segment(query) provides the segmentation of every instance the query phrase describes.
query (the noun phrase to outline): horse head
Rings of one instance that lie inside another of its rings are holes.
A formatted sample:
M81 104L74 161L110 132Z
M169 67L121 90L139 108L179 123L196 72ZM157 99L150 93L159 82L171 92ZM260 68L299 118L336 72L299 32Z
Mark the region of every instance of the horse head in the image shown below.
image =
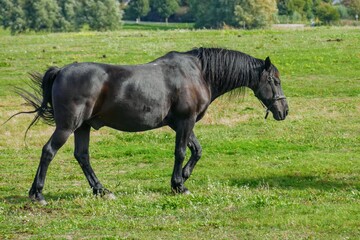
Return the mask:
M266 109L266 114L265 119L270 111L272 112L274 119L279 120L284 120L288 114L289 109L287 101L282 89L281 84L279 71L277 69L271 62L270 58L268 56L264 63L264 69L261 74L258 85L254 90L255 96L259 99Z

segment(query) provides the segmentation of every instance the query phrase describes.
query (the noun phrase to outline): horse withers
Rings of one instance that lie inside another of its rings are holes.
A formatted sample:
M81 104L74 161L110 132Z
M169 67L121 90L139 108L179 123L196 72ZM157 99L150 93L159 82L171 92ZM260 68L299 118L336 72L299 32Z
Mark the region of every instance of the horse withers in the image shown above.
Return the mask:
M89 140L91 127L97 129L106 126L122 131L133 132L150 130L168 125L176 132L175 159L171 181L172 192L185 194L190 193L184 184L190 176L201 155L201 147L193 131L195 123L203 117L209 105L218 97L236 88L245 87L252 89L257 97L276 120L284 120L288 113L288 105L280 83L279 72L269 59L261 60L237 51L215 48L199 48L184 52L171 52L149 63L140 65L111 65L96 63L73 63L62 68L52 67L48 69L44 75L38 74L31 74L36 94L20 89L18 91L23 98L34 107L34 111L28 112L37 114L27 130L41 118L47 122L55 124L55 130L50 138L43 148L41 157L34 181L29 192L29 198L41 204L47 204L42 193L48 166L56 154L73 132L75 137L75 148L74 155L81 167L95 195L115 197L110 191L104 188L96 176L90 164L89 157ZM191 150L191 156L187 163L183 166L187 146Z

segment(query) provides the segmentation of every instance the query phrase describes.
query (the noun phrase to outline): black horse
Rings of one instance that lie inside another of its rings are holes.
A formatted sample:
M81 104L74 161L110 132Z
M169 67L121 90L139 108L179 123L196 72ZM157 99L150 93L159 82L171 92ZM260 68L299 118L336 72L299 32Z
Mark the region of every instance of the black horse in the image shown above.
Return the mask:
M123 131L133 132L149 130L168 125L176 132L175 151L175 161L171 181L171 187L174 193L190 193L184 185L201 156L201 147L193 131L195 123L202 118L211 102L224 93L240 87L248 87L254 91L255 95L272 114L276 120L284 120L288 113L288 105L280 84L279 73L277 69L268 58L264 61L236 51L214 48L198 48L187 52L171 52L149 63L141 65L124 66L93 63L73 63L62 68L52 67L47 70L44 76L37 74L32 74L35 93L19 90L20 95L36 109L30 113L37 113L28 130L40 117L49 123L54 122L56 127L54 132L48 142L44 145L39 165L29 195L30 199L46 205L42 192L48 167L55 154L63 145L71 134L75 134L75 148L74 155L81 167L94 193L102 196L115 197L110 191L104 188L97 178L90 164L89 157L89 140L91 127L97 129L106 126ZM189 160L183 168L183 163L187 146L192 152Z

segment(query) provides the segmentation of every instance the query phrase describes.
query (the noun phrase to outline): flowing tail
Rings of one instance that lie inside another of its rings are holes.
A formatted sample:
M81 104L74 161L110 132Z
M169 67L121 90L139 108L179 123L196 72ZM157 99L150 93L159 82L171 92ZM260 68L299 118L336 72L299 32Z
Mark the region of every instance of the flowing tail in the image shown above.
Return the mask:
M40 118L44 120L47 124L52 125L54 122L54 112L52 104L52 89L53 83L57 75L61 69L56 67L50 67L43 76L39 73L30 73L30 77L31 81L28 85L32 90L32 92L26 90L22 88L15 88L15 92L21 96L29 105L33 106L34 110L32 111L25 111L19 112L13 115L6 121L2 125L6 123L14 117L20 114L31 114L36 113L34 118L28 127L25 133L25 139L27 134L27 133L32 126L37 123Z

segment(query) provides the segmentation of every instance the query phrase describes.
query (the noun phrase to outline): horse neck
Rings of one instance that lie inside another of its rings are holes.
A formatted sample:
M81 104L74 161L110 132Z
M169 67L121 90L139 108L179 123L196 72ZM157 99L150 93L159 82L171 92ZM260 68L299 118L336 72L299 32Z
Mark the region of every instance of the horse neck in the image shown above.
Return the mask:
M251 61L242 64L242 69L235 69L236 65L227 67L223 66L222 70L226 68L227 71L214 70L222 72L216 78L212 78L210 84L212 95L212 100L214 100L218 97L226 93L238 88L247 87L253 90L258 84L262 69L261 70L262 63L261 65L261 60L255 59Z

